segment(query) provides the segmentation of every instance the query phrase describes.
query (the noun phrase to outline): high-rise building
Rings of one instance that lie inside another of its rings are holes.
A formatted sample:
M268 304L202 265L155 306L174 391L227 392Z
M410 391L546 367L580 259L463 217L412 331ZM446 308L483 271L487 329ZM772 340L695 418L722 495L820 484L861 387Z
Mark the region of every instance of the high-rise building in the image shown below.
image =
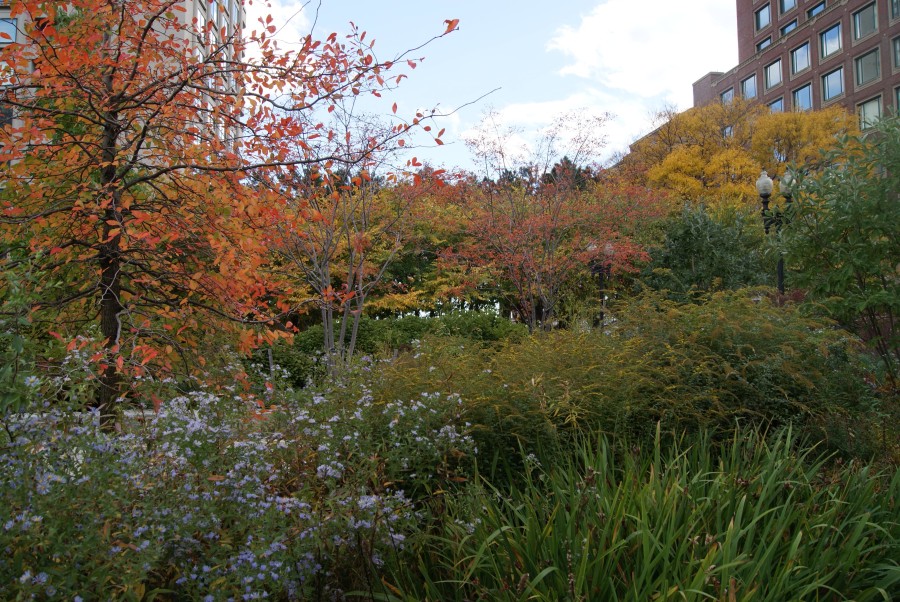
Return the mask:
M713 101L727 101L735 97L755 99L777 111L818 109L838 104L859 113L861 127L865 128L887 112L897 112L900 107L900 0L736 0L739 64L726 73L711 72L693 84L694 106L701 106Z
M240 37L241 33L246 27L246 15L243 0L180 0L184 11L178 13L183 24L189 26L197 19L193 34L184 29L183 35L190 35L195 45L196 53L206 55L215 48L219 57L229 60L244 58L233 56L234 49L231 42ZM23 17L16 18L11 16L11 0L0 0L0 33L7 34L0 37L0 47L23 39L20 29L20 21ZM0 101L0 127L13 120L14 113L12 107ZM210 22L215 25L209 27Z
M194 36L199 50L203 47L227 45L239 36L246 26L246 15L243 0L180 0L185 11L178 13L183 24L190 25L196 18L196 30L201 31L207 30L208 23L214 23L213 27L208 28L209 33L204 36ZM12 17L10 13L11 5L10 0L0 0L0 32L7 36L0 36L0 46L21 40L17 19Z
M191 23L193 18L197 18L197 29L202 30L209 23L215 23L214 27L210 28L211 34L206 42L214 45L225 44L239 36L246 26L245 20L246 16L242 0L182 0L182 4L185 8L183 20L187 24Z

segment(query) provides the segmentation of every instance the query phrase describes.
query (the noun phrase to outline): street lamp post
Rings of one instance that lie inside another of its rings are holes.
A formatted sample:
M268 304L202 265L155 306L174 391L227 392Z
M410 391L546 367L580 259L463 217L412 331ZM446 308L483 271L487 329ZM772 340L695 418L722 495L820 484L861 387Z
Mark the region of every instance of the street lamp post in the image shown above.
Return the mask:
M783 211L777 206L770 210L769 205L771 195L773 191L773 182L764 169L756 183L757 191L760 197L762 204L761 214L765 232L768 236L773 225L776 233L780 233L782 224L788 222L791 214L794 179L790 171L786 171L781 179L780 192L785 198L785 207ZM784 260L779 250L779 258L777 266L777 289L780 295L784 295Z
M612 264L611 260L613 252L612 244L607 242L604 246L603 258L602 262L597 256L593 258L590 263L590 269L592 276L597 277L600 301L599 324L594 324L603 328L605 320L606 306L607 297L606 294L606 284L611 280ZM596 244L589 244L588 250L593 253L596 249Z

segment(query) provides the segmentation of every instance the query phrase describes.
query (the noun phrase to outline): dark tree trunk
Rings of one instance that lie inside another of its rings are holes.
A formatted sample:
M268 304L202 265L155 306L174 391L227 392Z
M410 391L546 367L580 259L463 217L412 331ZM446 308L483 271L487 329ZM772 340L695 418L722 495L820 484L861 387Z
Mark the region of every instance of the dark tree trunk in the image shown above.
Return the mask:
M116 112L110 111L105 116L101 155L103 160L100 176L100 203L106 203L102 236L98 250L98 261L100 269L100 328L104 343L106 367L100 373L97 403L100 414L101 426L108 428L115 422L115 403L121 395L123 380L120 365L116 362L120 356L121 317L124 307L121 302L122 266L121 250L123 222L124 217L121 207L121 191L118 186L119 175L116 168L116 160L118 152L118 140L121 130ZM112 78L110 74L106 78L107 91L112 94Z
M100 412L101 425L110 425L115 420L115 403L119 396L122 383L122 376L116 362L116 357L119 353L119 347L121 332L121 318L120 313L123 309L120 296L121 286L119 248L120 235L116 235L108 243L101 246L99 260L101 271L100 325L106 353L107 366L100 375L97 405ZM108 233L110 227L106 226L103 230Z

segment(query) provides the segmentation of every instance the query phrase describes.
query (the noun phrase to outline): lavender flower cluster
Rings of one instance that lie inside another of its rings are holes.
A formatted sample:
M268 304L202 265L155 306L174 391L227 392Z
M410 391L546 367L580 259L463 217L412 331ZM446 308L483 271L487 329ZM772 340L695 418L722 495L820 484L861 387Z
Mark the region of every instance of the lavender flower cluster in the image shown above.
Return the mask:
M450 470L450 464L476 453L461 416L462 400L433 394L410 402L376 402L368 392L351 404L334 403L320 394L259 418L234 397L201 390L168 400L157 415L145 423L126 424L120 431L101 431L93 419L77 420L62 411L2 418L5 434L0 436L0 552L8 560L0 565L0 599L102 599L127 591L136 596L153 587L173 589L184 599L247 600L275 597L301 600L315 592L338 598L342 588L356 586L368 568L381 566L386 554L402 553L407 538L415 534L419 518L408 489Z

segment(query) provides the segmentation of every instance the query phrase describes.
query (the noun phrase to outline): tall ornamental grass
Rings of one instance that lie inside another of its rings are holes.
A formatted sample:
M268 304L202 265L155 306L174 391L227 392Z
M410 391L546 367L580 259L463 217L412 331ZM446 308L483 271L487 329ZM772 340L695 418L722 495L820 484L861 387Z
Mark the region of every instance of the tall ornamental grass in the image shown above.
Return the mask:
M900 594L900 521L896 500L900 499L900 476L875 475L866 465L831 464L813 452L798 453L790 431L768 440L756 432L747 432L720 447L703 435L669 447L658 438L644 449L616 449L607 438L582 440L571 455L544 466L533 456L525 457L525 486L502 491L486 483L471 487L465 495L448 499L439 527L416 552L418 561L394 566L383 600L769 600L896 600Z

